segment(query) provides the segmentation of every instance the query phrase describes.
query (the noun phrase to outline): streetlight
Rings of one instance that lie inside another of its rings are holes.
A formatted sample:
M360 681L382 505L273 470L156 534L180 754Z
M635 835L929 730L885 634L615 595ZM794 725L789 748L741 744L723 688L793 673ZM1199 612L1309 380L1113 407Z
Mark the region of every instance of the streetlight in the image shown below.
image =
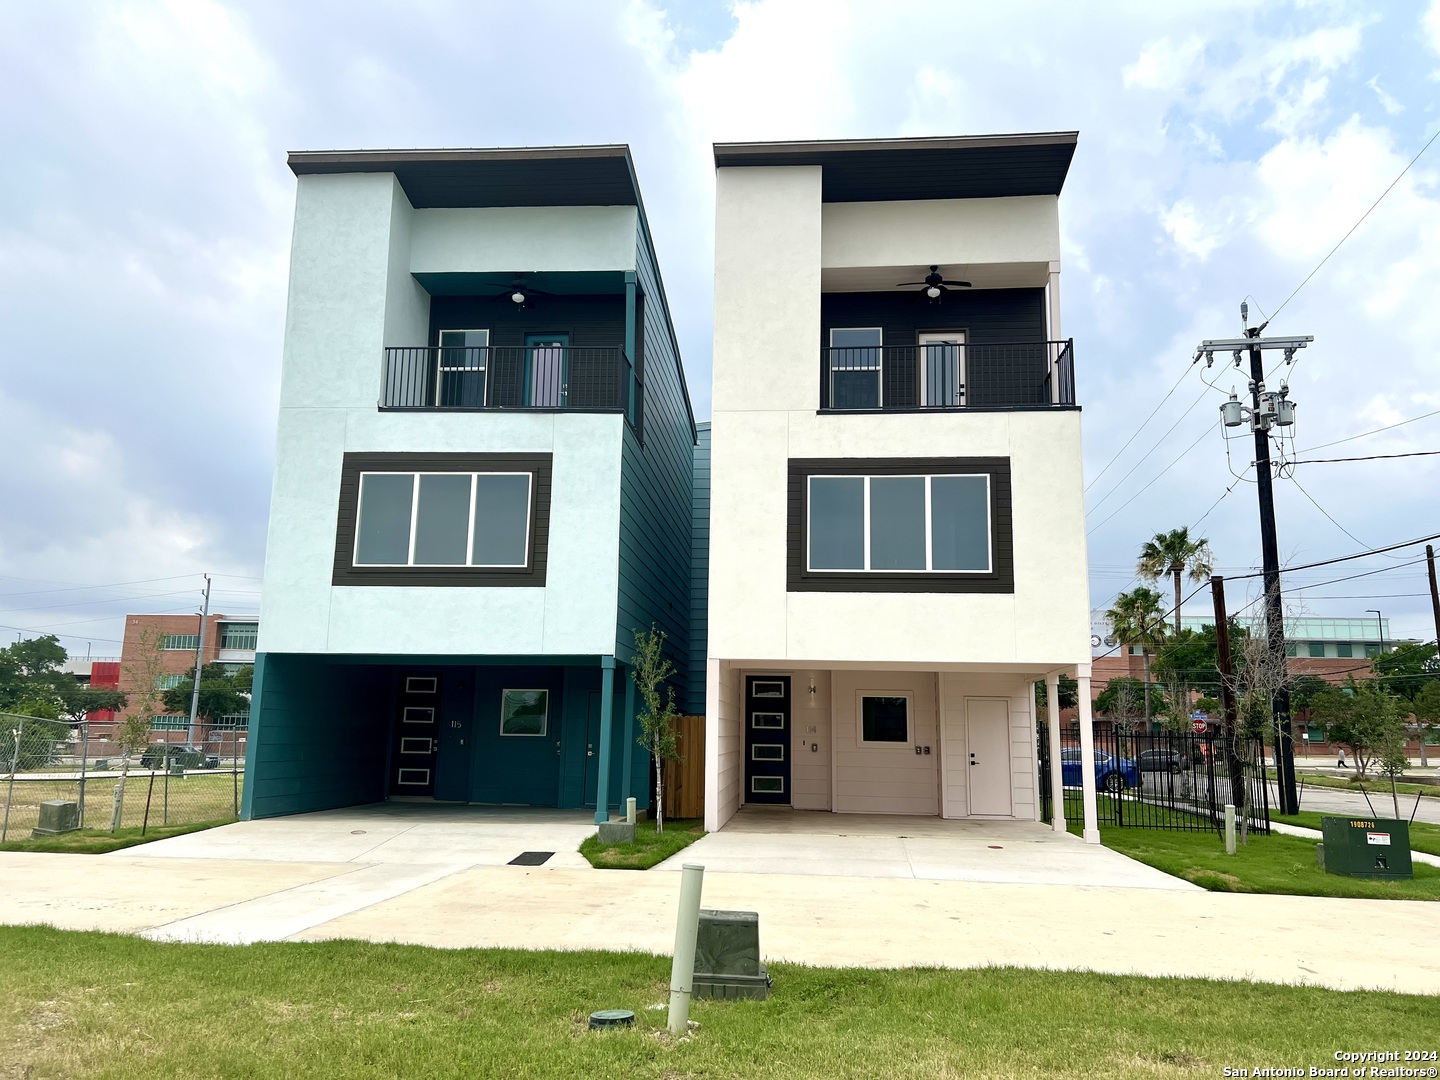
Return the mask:
M1375 613L1377 616L1377 628L1379 632L1379 655L1383 656L1385 640L1384 639L1383 621L1381 618L1381 613L1379 609L1366 609L1366 613Z

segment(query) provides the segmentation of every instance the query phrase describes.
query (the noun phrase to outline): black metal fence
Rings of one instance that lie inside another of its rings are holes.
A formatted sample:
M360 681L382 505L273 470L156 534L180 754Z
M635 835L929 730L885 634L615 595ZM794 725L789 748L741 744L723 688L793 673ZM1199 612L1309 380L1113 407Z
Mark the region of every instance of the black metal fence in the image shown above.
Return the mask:
M985 344L932 343L915 345L830 347L822 350L822 404L824 408L897 410L1067 406L1075 404L1073 343L1068 340Z
M492 409L561 408L623 411L632 416L631 363L622 347L533 346L437 347L387 347L381 407L396 409Z
M1095 730L1095 770L1098 823L1131 827L1191 831L1223 831L1225 804L1237 806L1237 822L1243 813L1252 831L1268 834L1270 806L1264 768L1263 747L1257 743L1241 750L1237 777L1233 779L1222 741L1212 730L1204 734L1166 732L1128 733L1101 726ZM1064 796L1063 812L1067 822L1083 821L1082 771L1079 724L1062 726L1059 753ZM1043 821L1053 821L1051 770L1056 766L1046 723L1036 726Z

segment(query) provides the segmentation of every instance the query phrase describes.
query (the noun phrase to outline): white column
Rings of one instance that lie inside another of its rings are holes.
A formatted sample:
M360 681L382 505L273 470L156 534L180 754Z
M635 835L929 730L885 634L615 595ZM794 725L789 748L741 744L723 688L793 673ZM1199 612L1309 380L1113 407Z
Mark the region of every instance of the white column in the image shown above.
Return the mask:
M1086 843L1100 844L1098 818L1092 714L1090 664L1078 665L1076 670L1081 749L1081 774L1084 814L1083 837Z
M1050 755L1050 777L1052 808L1052 829L1058 833L1066 833L1067 827L1064 810L1064 792L1060 732L1059 673L1051 673L1045 677Z
M719 807L720 798L719 783L719 759L722 724L721 709L721 677L720 662L717 658L709 657L706 666L705 748L704 828L708 832L715 832L720 828Z
M1060 297L1060 262L1050 262L1049 267L1047 289L1047 318L1049 339L1053 341L1062 340ZM1060 399L1060 379L1052 372L1051 383L1052 403L1058 403Z

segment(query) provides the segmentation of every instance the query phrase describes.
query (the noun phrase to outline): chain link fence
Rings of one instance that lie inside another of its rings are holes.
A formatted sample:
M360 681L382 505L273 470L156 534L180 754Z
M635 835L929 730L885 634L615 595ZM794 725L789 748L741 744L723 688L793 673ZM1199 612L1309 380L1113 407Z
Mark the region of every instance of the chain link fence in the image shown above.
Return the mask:
M208 750L184 742L186 731L151 732L154 742L125 760L110 742L91 743L82 724L0 713L0 843L30 838L41 825L41 806L48 802L74 803L79 828L110 830L115 822L116 792L123 782L118 828L147 830L166 826L230 821L238 818L244 781L244 740L235 740Z

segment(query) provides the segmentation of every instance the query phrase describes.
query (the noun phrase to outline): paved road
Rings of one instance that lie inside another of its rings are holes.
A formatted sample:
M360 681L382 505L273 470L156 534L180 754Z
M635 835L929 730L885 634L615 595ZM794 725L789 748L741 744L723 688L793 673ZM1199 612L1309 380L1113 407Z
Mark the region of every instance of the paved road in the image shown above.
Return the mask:
M1301 794L1300 807L1303 810L1334 814L1391 817L1395 812L1391 795L1382 784L1376 783L1369 792L1369 804L1363 793L1306 785ZM1417 810L1415 795L1399 795L1400 816L1408 821L1414 811L1414 821L1440 824L1440 799L1421 796Z

